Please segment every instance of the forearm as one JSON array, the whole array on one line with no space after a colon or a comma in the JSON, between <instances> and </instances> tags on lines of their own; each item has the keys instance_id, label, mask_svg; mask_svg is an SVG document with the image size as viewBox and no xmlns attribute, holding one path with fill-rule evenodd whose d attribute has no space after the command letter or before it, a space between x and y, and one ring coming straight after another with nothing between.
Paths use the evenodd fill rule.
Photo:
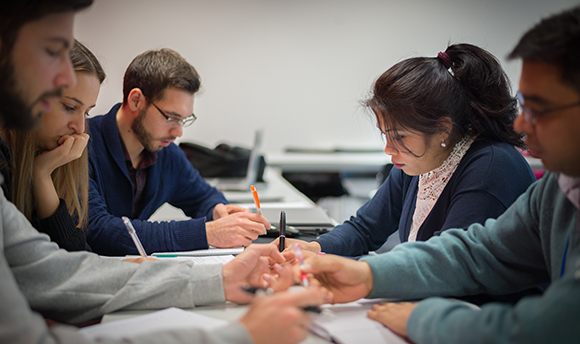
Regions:
<instances>
[{"instance_id":1,"label":"forearm","mask_svg":"<svg viewBox=\"0 0 580 344\"><path fill-rule=\"evenodd\" d=\"M36 214L41 219L51 216L57 211L60 201L52 180L50 173L35 168L33 175L33 190L36 208Z\"/></svg>"},{"instance_id":2,"label":"forearm","mask_svg":"<svg viewBox=\"0 0 580 344\"><path fill-rule=\"evenodd\" d=\"M461 302L436 298L427 299L420 302L411 314L406 328L409 338L415 343L493 343L524 343L528 344L557 342L566 343L576 342L580 335L580 329L577 325L577 320L580 315L580 289L577 281L571 280L567 282L558 282L550 286L543 296L529 297L522 300L514 306L497 303L489 303L476 310Z\"/></svg>"},{"instance_id":3,"label":"forearm","mask_svg":"<svg viewBox=\"0 0 580 344\"><path fill-rule=\"evenodd\" d=\"M82 229L77 227L77 221L69 213L64 200L60 199L60 203L56 212L52 215L43 219L39 219L33 216L32 224L41 232L48 234L52 241L56 242L60 247L68 251L74 251L91 250L86 241L86 234Z\"/></svg>"}]
</instances>

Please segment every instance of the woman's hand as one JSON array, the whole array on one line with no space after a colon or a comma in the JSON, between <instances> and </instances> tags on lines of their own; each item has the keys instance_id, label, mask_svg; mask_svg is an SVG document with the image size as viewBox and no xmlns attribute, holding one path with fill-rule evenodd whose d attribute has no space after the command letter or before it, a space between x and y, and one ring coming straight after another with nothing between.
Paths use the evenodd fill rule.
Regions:
<instances>
[{"instance_id":1,"label":"woman's hand","mask_svg":"<svg viewBox=\"0 0 580 344\"><path fill-rule=\"evenodd\" d=\"M81 157L82 154L88 143L89 135L85 133L75 134L62 136L58 142L58 146L52 150L46 151L36 157L34 163L34 170L46 175L50 176L55 169Z\"/></svg>"},{"instance_id":2,"label":"woman's hand","mask_svg":"<svg viewBox=\"0 0 580 344\"><path fill-rule=\"evenodd\" d=\"M66 135L61 137L56 148L42 153L35 158L34 163L32 180L37 216L41 219L47 218L55 213L58 209L60 203L59 196L52 181L51 175L55 169L81 157L83 152L87 145L89 139L89 135L85 133L78 134Z\"/></svg>"}]
</instances>

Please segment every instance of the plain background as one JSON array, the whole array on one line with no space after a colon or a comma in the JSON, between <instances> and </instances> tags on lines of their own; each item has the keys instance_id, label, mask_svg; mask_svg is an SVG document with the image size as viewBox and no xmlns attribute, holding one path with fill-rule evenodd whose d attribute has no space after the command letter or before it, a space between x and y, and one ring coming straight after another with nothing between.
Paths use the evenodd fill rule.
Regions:
<instances>
[{"instance_id":1,"label":"plain background","mask_svg":"<svg viewBox=\"0 0 580 344\"><path fill-rule=\"evenodd\" d=\"M515 92L521 64L517 61L507 62L506 57L521 35L541 18L579 4L576 0L352 0L163 0L96 0L92 7L76 16L75 36L90 48L101 61L108 77L101 90L97 105L90 115L104 114L116 103L122 101L122 79L125 69L135 56L147 50L167 47L177 51L196 68L202 78L202 91L196 95L194 109L199 119L193 126L185 129L181 141L192 141L212 147L221 142L250 146L255 128L265 129L263 147L264 152L280 152L287 147L328 149L333 148L350 148L381 149L383 144L371 114L360 103L367 97L374 80L396 62L413 56L435 56L450 43L472 43L488 50L498 57L510 77Z\"/></svg>"}]
</instances>

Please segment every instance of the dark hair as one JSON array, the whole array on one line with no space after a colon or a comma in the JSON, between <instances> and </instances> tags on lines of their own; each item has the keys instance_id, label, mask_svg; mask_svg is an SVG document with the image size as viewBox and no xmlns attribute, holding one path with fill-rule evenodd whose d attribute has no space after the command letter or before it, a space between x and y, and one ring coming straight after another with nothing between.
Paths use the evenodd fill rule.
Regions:
<instances>
[{"instance_id":1,"label":"dark hair","mask_svg":"<svg viewBox=\"0 0 580 344\"><path fill-rule=\"evenodd\" d=\"M18 33L22 26L29 22L36 20L50 14L66 12L71 11L75 12L91 5L94 0L2 0L0 3L0 38L1 42L0 51L1 55L7 56L10 54L17 37Z\"/></svg>"},{"instance_id":2,"label":"dark hair","mask_svg":"<svg viewBox=\"0 0 580 344\"><path fill-rule=\"evenodd\" d=\"M87 73L94 74L98 77L100 83L102 84L106 77L104 70L98 60L92 52L84 45L75 39L75 41L70 53L70 57L73 68L75 72L83 72Z\"/></svg>"},{"instance_id":3,"label":"dark hair","mask_svg":"<svg viewBox=\"0 0 580 344\"><path fill-rule=\"evenodd\" d=\"M526 60L549 63L560 67L562 71L562 80L580 93L580 5L571 9L544 19L524 34L514 49L509 55L509 59L520 58Z\"/></svg>"},{"instance_id":4,"label":"dark hair","mask_svg":"<svg viewBox=\"0 0 580 344\"><path fill-rule=\"evenodd\" d=\"M173 50L167 48L155 51L151 50L138 55L131 63L125 72L123 84L123 103L126 103L130 91L135 88L139 88L147 96L154 101L162 97L165 90L169 87L174 87L189 92L193 94L199 90L201 83L200 77L195 68L186 61L183 57Z\"/></svg>"},{"instance_id":5,"label":"dark hair","mask_svg":"<svg viewBox=\"0 0 580 344\"><path fill-rule=\"evenodd\" d=\"M449 134L449 143L453 145L466 135L475 136L479 139L490 139L507 142L514 146L523 147L522 136L514 132L512 124L518 114L516 98L512 97L509 79L494 56L483 49L469 44L456 44L448 47L445 51L449 58L447 62L435 57L425 57L411 58L397 63L378 78L374 85L371 98L365 102L380 118L383 124L390 129L404 129L416 131L424 134L427 140L432 136L444 130L446 122L445 117L451 118L453 130ZM397 144L393 130L387 132L388 138ZM450 68L445 67L445 63L450 64Z\"/></svg>"}]
</instances>

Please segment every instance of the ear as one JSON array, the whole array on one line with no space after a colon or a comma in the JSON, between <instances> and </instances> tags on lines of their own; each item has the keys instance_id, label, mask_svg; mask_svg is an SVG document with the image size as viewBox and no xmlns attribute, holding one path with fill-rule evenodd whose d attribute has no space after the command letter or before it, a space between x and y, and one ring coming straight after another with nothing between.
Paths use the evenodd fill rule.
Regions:
<instances>
[{"instance_id":1,"label":"ear","mask_svg":"<svg viewBox=\"0 0 580 344\"><path fill-rule=\"evenodd\" d=\"M453 129L453 123L451 118L447 116L441 118L440 128L441 130L441 134L443 139L447 139L451 133Z\"/></svg>"},{"instance_id":2,"label":"ear","mask_svg":"<svg viewBox=\"0 0 580 344\"><path fill-rule=\"evenodd\" d=\"M140 109L141 109L146 106L147 101L144 95L140 89L139 88L135 88L130 91L130 92L127 98L127 104L130 110L133 112L139 113Z\"/></svg>"}]
</instances>

